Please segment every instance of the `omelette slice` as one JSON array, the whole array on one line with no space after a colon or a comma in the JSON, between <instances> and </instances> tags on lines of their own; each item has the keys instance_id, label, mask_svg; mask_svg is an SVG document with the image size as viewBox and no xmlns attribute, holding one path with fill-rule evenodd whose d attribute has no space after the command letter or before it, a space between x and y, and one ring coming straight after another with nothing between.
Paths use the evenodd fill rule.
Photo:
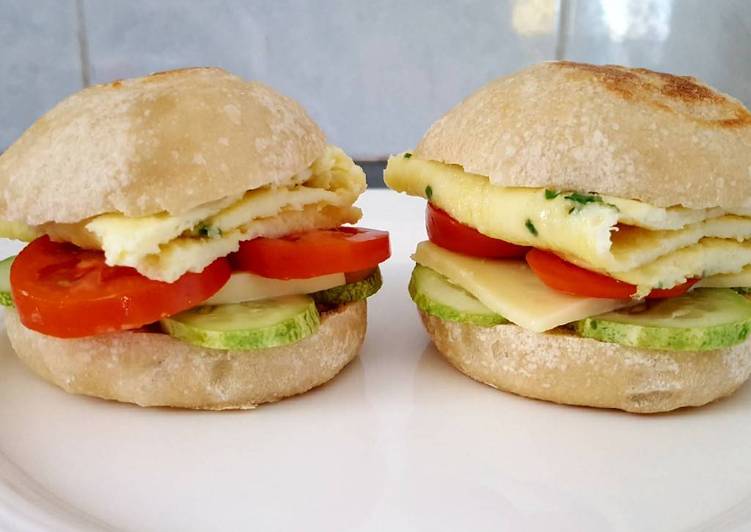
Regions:
<instances>
[{"instance_id":1,"label":"omelette slice","mask_svg":"<svg viewBox=\"0 0 751 532\"><path fill-rule=\"evenodd\" d=\"M579 191L561 191L537 188L503 187L491 184L487 177L465 172L460 166L425 160L406 154L390 157L385 174L386 185L397 191L425 198L460 222L476 229L482 234L516 244L550 250L573 264L638 286L638 294L645 294L655 288L669 288L685 282L688 278L737 273L751 263L751 217L717 208L691 209L680 206L658 207L644 202Z\"/></svg>"},{"instance_id":2,"label":"omelette slice","mask_svg":"<svg viewBox=\"0 0 751 532\"><path fill-rule=\"evenodd\" d=\"M71 242L83 248L103 250L108 266L131 266L140 273L154 280L173 282L186 272L199 272L216 259L237 250L240 242L261 236L275 237L313 229L337 227L343 224L358 222L362 212L352 205L366 187L364 172L339 148L329 145L323 154L304 171L277 185L271 185L248 191L243 195L225 198L200 206L180 215L163 213L139 217L129 217L119 213L102 214L75 224L48 223L41 226L19 228L17 224L0 225L0 236L9 238L22 234L34 235L45 233L57 240Z\"/></svg>"}]
</instances>

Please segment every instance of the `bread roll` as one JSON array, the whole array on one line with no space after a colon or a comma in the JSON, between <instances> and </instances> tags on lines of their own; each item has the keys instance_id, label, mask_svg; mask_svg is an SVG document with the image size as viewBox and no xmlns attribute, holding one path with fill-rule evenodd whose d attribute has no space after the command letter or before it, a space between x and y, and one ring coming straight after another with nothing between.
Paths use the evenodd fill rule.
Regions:
<instances>
[{"instance_id":1,"label":"bread roll","mask_svg":"<svg viewBox=\"0 0 751 532\"><path fill-rule=\"evenodd\" d=\"M191 68L89 87L67 98L38 120L0 158L0 219L38 225L48 222L72 223L104 213L119 212L131 217L166 212L177 216L200 205L286 180L309 167L325 151L325 136L299 104L259 82L249 82L217 68Z\"/></svg>"},{"instance_id":2,"label":"bread roll","mask_svg":"<svg viewBox=\"0 0 751 532\"><path fill-rule=\"evenodd\" d=\"M208 410L245 409L305 392L330 380L357 355L366 333L367 305L365 301L358 301L321 314L321 326L315 334L290 345L250 351L225 351L199 347L159 333L123 332L70 340L49 337L24 327L13 310L6 311L6 328L11 344L21 360L41 378L69 392L146 406L162 406Z\"/></svg>"},{"instance_id":3,"label":"bread roll","mask_svg":"<svg viewBox=\"0 0 751 532\"><path fill-rule=\"evenodd\" d=\"M437 348L453 366L472 378L501 390L532 398L566 404L618 409L636 413L664 412L687 406L700 406L732 393L751 376L751 346L748 342L726 349L699 352L647 350L596 341L557 329L546 333L535 333L512 324L484 327L448 321L420 312L423 323Z\"/></svg>"},{"instance_id":4,"label":"bread roll","mask_svg":"<svg viewBox=\"0 0 751 532\"><path fill-rule=\"evenodd\" d=\"M465 171L490 177L491 182L500 186L538 187L588 192L640 200L658 206L682 205L691 208L751 208L751 113L738 101L693 78L619 66L601 66L563 61L543 63L488 84L447 113L430 128L413 153L417 158L461 165Z\"/></svg>"}]
</instances>

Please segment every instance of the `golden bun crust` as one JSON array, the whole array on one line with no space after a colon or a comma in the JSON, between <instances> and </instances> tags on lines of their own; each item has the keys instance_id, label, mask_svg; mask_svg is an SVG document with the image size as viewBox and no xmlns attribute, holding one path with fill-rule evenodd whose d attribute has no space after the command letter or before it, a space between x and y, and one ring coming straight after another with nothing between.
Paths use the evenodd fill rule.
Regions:
<instances>
[{"instance_id":1,"label":"golden bun crust","mask_svg":"<svg viewBox=\"0 0 751 532\"><path fill-rule=\"evenodd\" d=\"M471 378L501 390L532 398L564 404L618 409L636 413L658 413L688 406L700 406L733 393L751 375L751 343L747 342L729 349L701 352L674 352L637 349L592 340L561 332L534 333L514 325L501 325L488 328L446 321L421 312L422 321L437 348L451 364Z\"/></svg>"},{"instance_id":2,"label":"golden bun crust","mask_svg":"<svg viewBox=\"0 0 751 532\"><path fill-rule=\"evenodd\" d=\"M67 98L38 120L0 158L0 218L36 225L48 222L72 223L106 212L120 212L132 217L166 211L176 215L208 202L286 180L309 166L325 149L325 136L299 104L260 83L246 81L217 68L191 68L89 87Z\"/></svg>"},{"instance_id":3,"label":"golden bun crust","mask_svg":"<svg viewBox=\"0 0 751 532\"><path fill-rule=\"evenodd\" d=\"M321 315L321 325L317 333L299 342L290 345L253 351L224 351L202 348L175 339L165 334L128 332L71 340L60 339L42 335L23 326L13 310L6 312L6 328L11 344L21 360L41 378L69 392L146 406L163 406L206 410L249 409L262 404L305 392L330 380L357 355L366 333L367 303L360 300Z\"/></svg>"},{"instance_id":4,"label":"golden bun crust","mask_svg":"<svg viewBox=\"0 0 751 532\"><path fill-rule=\"evenodd\" d=\"M738 100L717 91L694 78L610 65L600 66L568 62L545 62L486 85L435 122L414 151L418 158L463 166L465 171L488 176L492 183L502 186L540 187L598 193L644 201L659 206L681 205L692 208L728 207L751 207L751 114Z\"/></svg>"}]
</instances>

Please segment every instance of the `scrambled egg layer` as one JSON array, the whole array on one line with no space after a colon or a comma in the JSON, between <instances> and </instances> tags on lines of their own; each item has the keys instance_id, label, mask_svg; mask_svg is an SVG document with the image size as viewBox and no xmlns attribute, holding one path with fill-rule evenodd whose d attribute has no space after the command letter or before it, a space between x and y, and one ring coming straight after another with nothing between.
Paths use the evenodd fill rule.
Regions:
<instances>
[{"instance_id":1,"label":"scrambled egg layer","mask_svg":"<svg viewBox=\"0 0 751 532\"><path fill-rule=\"evenodd\" d=\"M586 193L575 193L533 188L511 188L492 185L486 177L465 172L459 167L397 154L390 159L385 174L386 185L397 191L426 198L459 221L489 236L518 244L549 250L580 266L637 285L639 294L644 294L655 288L669 288L691 278L738 272L751 263L751 218L745 217L743 212L727 212L721 209L689 209L679 206L663 208L633 200Z\"/></svg>"},{"instance_id":2,"label":"scrambled egg layer","mask_svg":"<svg viewBox=\"0 0 751 532\"><path fill-rule=\"evenodd\" d=\"M35 229L57 240L72 242L81 247L104 250L107 264L133 267L150 279L173 282L186 272L200 272L214 260L237 250L240 242L261 236L274 237L317 228L329 228L358 221L362 214L353 204L366 187L365 174L340 148L328 146L326 152L305 171L280 185L251 190L242 195L208 203L180 216L173 216L165 213L135 218L116 213L101 215L76 224L47 224Z\"/></svg>"}]
</instances>

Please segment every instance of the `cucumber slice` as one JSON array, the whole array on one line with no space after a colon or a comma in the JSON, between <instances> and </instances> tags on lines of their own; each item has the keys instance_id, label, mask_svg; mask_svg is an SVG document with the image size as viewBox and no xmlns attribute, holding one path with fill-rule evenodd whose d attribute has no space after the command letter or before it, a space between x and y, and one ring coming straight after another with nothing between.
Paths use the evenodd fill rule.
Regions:
<instances>
[{"instance_id":1,"label":"cucumber slice","mask_svg":"<svg viewBox=\"0 0 751 532\"><path fill-rule=\"evenodd\" d=\"M10 273L11 266L16 256L12 256L0 261L0 305L5 306L13 306L11 294Z\"/></svg>"},{"instance_id":2,"label":"cucumber slice","mask_svg":"<svg viewBox=\"0 0 751 532\"><path fill-rule=\"evenodd\" d=\"M227 349L246 350L272 347L294 343L316 332L319 325L319 315L314 302L309 296L297 295L242 303L212 306L202 306L162 320L161 324L164 331L170 335L190 343L215 349Z\"/></svg>"},{"instance_id":3,"label":"cucumber slice","mask_svg":"<svg viewBox=\"0 0 751 532\"><path fill-rule=\"evenodd\" d=\"M491 310L473 296L461 288L451 283L443 276L431 269L417 264L413 271L409 286L409 292L416 305L424 312L449 321L462 322L487 327L509 322L504 318Z\"/></svg>"},{"instance_id":4,"label":"cucumber slice","mask_svg":"<svg viewBox=\"0 0 751 532\"><path fill-rule=\"evenodd\" d=\"M14 305L11 294L7 292L0 292L0 306L11 307L15 306Z\"/></svg>"},{"instance_id":5,"label":"cucumber slice","mask_svg":"<svg viewBox=\"0 0 751 532\"><path fill-rule=\"evenodd\" d=\"M374 272L366 278L359 281L338 286L311 294L316 303L326 305L336 306L365 299L376 293L382 287L382 276L379 268L376 268Z\"/></svg>"},{"instance_id":6,"label":"cucumber slice","mask_svg":"<svg viewBox=\"0 0 751 532\"><path fill-rule=\"evenodd\" d=\"M661 300L585 319L575 323L576 330L582 336L602 341L642 348L681 351L702 351L728 347L745 341L751 331L751 301L730 289L722 288L700 288L678 298Z\"/></svg>"}]
</instances>

